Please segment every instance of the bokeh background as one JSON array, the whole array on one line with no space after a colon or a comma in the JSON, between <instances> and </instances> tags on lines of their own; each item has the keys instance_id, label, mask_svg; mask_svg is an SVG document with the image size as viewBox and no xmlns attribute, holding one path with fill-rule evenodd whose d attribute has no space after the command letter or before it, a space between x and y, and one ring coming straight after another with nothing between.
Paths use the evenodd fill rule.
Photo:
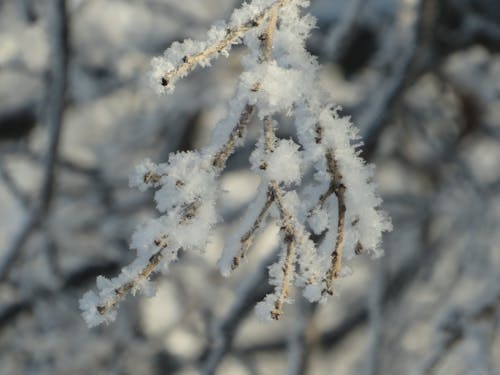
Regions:
<instances>
[{"instance_id":1,"label":"bokeh background","mask_svg":"<svg viewBox=\"0 0 500 375\"><path fill-rule=\"evenodd\" d=\"M259 180L248 171L248 157L259 131L255 124L244 147L233 156L221 181L226 192L218 207L225 222L214 234L206 255L184 254L167 275L155 277L159 289L155 298L130 297L121 305L116 323L88 330L78 312L78 298L94 285L96 275L114 276L135 257L127 246L134 227L155 213L151 194L130 190L127 177L141 160L165 161L170 152L204 146L217 120L223 118L239 72L244 48L235 48L229 58L222 58L209 69L199 69L177 85L174 95L158 97L148 83L149 61L176 40L202 38L213 21L227 18L240 0L0 0L0 374L195 374L199 372L234 375L301 374L457 374L480 375L500 374L500 8L499 0L314 0L311 10L319 22L307 45L322 65L321 82L361 130L365 143L363 155L376 165L376 180L395 229L384 238L385 257L374 261L363 255L350 262L352 275L342 280L339 295L320 306L309 305L298 296L279 322L263 323L254 319L253 306L267 291L266 263L277 236L273 224L260 237L248 262L227 280L216 271L216 261L225 239L254 195ZM292 130L284 126L279 135L290 138Z\"/></svg>"}]
</instances>

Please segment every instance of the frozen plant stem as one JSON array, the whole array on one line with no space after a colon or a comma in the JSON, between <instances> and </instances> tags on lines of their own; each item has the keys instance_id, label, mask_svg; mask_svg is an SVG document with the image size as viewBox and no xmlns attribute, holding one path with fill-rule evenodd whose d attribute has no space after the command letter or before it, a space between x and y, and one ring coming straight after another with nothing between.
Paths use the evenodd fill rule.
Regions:
<instances>
[{"instance_id":1,"label":"frozen plant stem","mask_svg":"<svg viewBox=\"0 0 500 375\"><path fill-rule=\"evenodd\" d=\"M273 191L269 187L266 201L259 215L250 229L242 236L241 241L242 246L239 254L233 258L233 269L239 265L242 258L244 258L248 250L251 246L256 232L265 220L269 210L273 202ZM258 38L262 43L262 62L268 62L272 59L272 55L273 41L276 28L278 9L286 2L280 1L267 9L269 18L266 29ZM219 152L212 165L223 168L227 159L234 149L237 138L232 136L225 146ZM273 152L275 135L274 136L273 121L271 117L267 116L263 122L265 127L266 141L266 148L268 152ZM241 116L239 124L233 129L232 135L236 135L240 138L243 131L248 122L251 115L254 110L254 106L247 105ZM252 89L252 91L258 91L262 83L257 82ZM254 26L259 25L263 20L259 16L259 20L251 21ZM260 168L265 168L263 164ZM191 57L187 60L191 61Z\"/></svg>"},{"instance_id":2,"label":"frozen plant stem","mask_svg":"<svg viewBox=\"0 0 500 375\"><path fill-rule=\"evenodd\" d=\"M222 148L218 152L213 159L212 164L215 168L222 170L224 168L227 161L229 157L233 152L235 148L237 141L242 138L246 127L248 124L254 111L254 106L247 104L244 109L237 124L234 128L230 135L228 140Z\"/></svg>"},{"instance_id":3,"label":"frozen plant stem","mask_svg":"<svg viewBox=\"0 0 500 375\"><path fill-rule=\"evenodd\" d=\"M130 281L122 285L114 290L114 298L111 298L104 303L97 306L97 310L100 315L105 315L119 303L121 299L138 285L143 279L147 279L151 274L154 270L156 266L160 263L162 256L162 251L164 247L162 247L159 251L152 256L151 257L147 266L138 274L136 279Z\"/></svg>"},{"instance_id":4,"label":"frozen plant stem","mask_svg":"<svg viewBox=\"0 0 500 375\"><path fill-rule=\"evenodd\" d=\"M329 294L333 294L333 281L339 277L340 275L342 263L342 257L345 234L345 215L346 211L345 198L345 192L346 188L342 182L342 176L334 157L333 152L330 148L326 155L328 170L331 177L331 181L329 190L332 190L335 194L337 198L338 212L337 233L335 246L331 254L331 265L327 274L326 285L326 292Z\"/></svg>"},{"instance_id":5,"label":"frozen plant stem","mask_svg":"<svg viewBox=\"0 0 500 375\"><path fill-rule=\"evenodd\" d=\"M228 159L243 142L252 116L258 117L262 126L261 134L250 160L252 170L260 176L261 182L254 202L250 204L236 231L226 242L218 265L222 274L226 276L243 262L260 230L273 223L279 225L280 244L277 261L269 267L269 280L272 290L256 307L257 315L264 319L280 319L285 304L291 302L294 286L302 289L304 297L311 302L324 301L342 275L342 263L362 250L375 256L381 255L381 233L391 229L390 221L378 207L381 201L372 182L373 172L359 156L357 130L347 118L342 118L318 83L318 64L305 48L305 40L314 26L314 19L303 11L310 3L305 0L253 0L234 11L227 23L218 23L210 29L204 41L187 40L182 43L174 43L162 56L153 59L152 81L160 93L173 92L176 82L198 66L204 67L221 55L227 55L232 45L241 43L248 47L249 54L242 59L243 70L229 108L227 117L217 125L211 142L199 151L172 153L167 163L157 164L147 160L137 167L129 183L143 191L149 188L156 190L154 198L160 215L139 227L132 237L131 247L137 251L137 258L116 277L110 280L103 277L96 279L98 292L88 291L80 301L84 318L90 327L114 320L119 303L129 293L151 293L149 278L155 272L166 272L181 250L203 252L213 228L218 222L216 202L220 195L218 179L224 170ZM278 113L293 117L298 141L277 138L276 134ZM309 170L315 176L308 181L302 181ZM313 242L313 233L319 240Z\"/></svg>"},{"instance_id":6,"label":"frozen plant stem","mask_svg":"<svg viewBox=\"0 0 500 375\"><path fill-rule=\"evenodd\" d=\"M282 313L282 309L285 302L289 295L289 289L292 279L293 268L295 263L295 231L292 222L292 215L287 210L283 202L283 196L278 184L276 181L271 181L271 190L279 210L282 222L281 230L283 233L283 240L286 245L286 252L285 259L282 266L283 278L282 284L277 292L276 291L277 296L274 307L271 311L271 318L278 320Z\"/></svg>"},{"instance_id":7,"label":"frozen plant stem","mask_svg":"<svg viewBox=\"0 0 500 375\"><path fill-rule=\"evenodd\" d=\"M255 17L246 21L245 23L226 29L224 37L215 41L200 52L190 55L185 54L182 58L182 63L178 65L170 71L163 74L160 81L162 86L167 87L175 80L185 76L197 66L206 64L206 61L221 53L226 53L231 46L240 43L240 39L250 30L259 26L268 15L271 14L271 18L269 22L269 29L274 29L276 22L276 13L277 9L287 3L291 3L291 0L279 0L274 4L266 8ZM268 61L272 48L272 41L265 50L264 58Z\"/></svg>"}]
</instances>

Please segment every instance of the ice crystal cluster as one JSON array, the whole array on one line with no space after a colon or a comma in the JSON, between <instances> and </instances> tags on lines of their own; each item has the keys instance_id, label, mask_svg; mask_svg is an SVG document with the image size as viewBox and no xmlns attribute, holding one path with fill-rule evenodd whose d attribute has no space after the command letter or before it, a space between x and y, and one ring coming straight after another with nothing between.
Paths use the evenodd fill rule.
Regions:
<instances>
[{"instance_id":1,"label":"ice crystal cluster","mask_svg":"<svg viewBox=\"0 0 500 375\"><path fill-rule=\"evenodd\" d=\"M252 117L256 116L262 126L261 135L250 158L251 168L261 179L255 200L250 205L234 234L226 242L218 265L223 276L229 275L247 255L256 236L269 223L278 223L280 230L280 248L277 262L269 268L269 282L275 288L256 308L258 316L267 319L279 319L284 304L291 302L291 287L296 286L310 302L322 301L334 292L336 281L346 273L341 263L362 252L377 256L381 254L381 234L391 229L390 220L378 208L381 202L372 183L373 169L360 158L357 148L360 144L358 132L347 117L340 117L338 110L318 83L318 62L305 48L305 40L316 22L306 11L310 1L298 0L253 0L233 12L229 21L216 23L208 32L206 40L175 43L161 56L153 59L152 80L160 93L171 93L177 81L199 66L206 67L220 55L227 56L234 45L244 44L249 52L242 60L243 72L240 77L226 117L217 125L210 143L199 151L173 153L165 164L155 164L147 160L137 167L129 183L140 190L155 189L154 199L160 215L138 228L133 235L131 246L137 253L137 259L113 279L97 278L97 293L89 290L80 301L83 316L90 327L115 320L117 306L128 293L152 293L148 280L153 272L165 272L181 250L203 252L213 228L220 219L216 211L216 202L221 192L217 182L229 157L244 141L246 130ZM297 143L291 139L278 139L276 135L278 113L289 117L295 126Z\"/></svg>"}]
</instances>

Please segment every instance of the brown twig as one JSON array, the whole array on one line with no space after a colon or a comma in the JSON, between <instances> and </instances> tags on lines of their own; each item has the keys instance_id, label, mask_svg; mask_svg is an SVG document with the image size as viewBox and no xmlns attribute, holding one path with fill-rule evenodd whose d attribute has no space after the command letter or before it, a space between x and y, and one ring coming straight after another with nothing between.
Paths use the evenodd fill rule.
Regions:
<instances>
[{"instance_id":1,"label":"brown twig","mask_svg":"<svg viewBox=\"0 0 500 375\"><path fill-rule=\"evenodd\" d=\"M233 270L238 267L242 258L244 258L252 244L255 234L264 222L267 216L269 209L272 205L275 195L270 187L268 187L268 192L266 201L259 214L249 230L240 238L241 248L237 255L233 257L232 266ZM275 31L277 26L278 10L285 2L279 1L269 8L269 17L268 24L264 32L260 37L262 44L262 55L261 57L263 61L270 61L272 57L272 49ZM273 152L275 139L273 120L270 116L266 116L263 121L265 138L265 148L267 153ZM253 91L258 91L261 86L260 81L254 85ZM266 165L262 164L260 169L265 169ZM231 145L231 138L226 145ZM255 108L247 105L252 111ZM213 160L219 160L221 157L217 157ZM234 129L238 132L238 126ZM223 155L228 154L225 151ZM240 123L242 122L240 118Z\"/></svg>"},{"instance_id":2,"label":"brown twig","mask_svg":"<svg viewBox=\"0 0 500 375\"><path fill-rule=\"evenodd\" d=\"M276 320L280 318L282 311L283 305L289 295L289 288L291 283L296 256L295 252L296 244L296 232L293 223L293 216L287 209L283 201L283 192L276 181L271 181L270 186L271 187L274 199L279 210L282 222L281 230L283 233L283 239L286 245L286 252L285 261L282 267L283 274L283 280L280 292L275 302L274 308L271 312L271 317Z\"/></svg>"},{"instance_id":3,"label":"brown twig","mask_svg":"<svg viewBox=\"0 0 500 375\"><path fill-rule=\"evenodd\" d=\"M237 140L243 137L244 130L250 121L254 110L254 106L247 104L245 108L241 114L238 122L230 134L228 139L222 148L217 152L212 161L213 166L220 170L223 169L230 155L231 155L235 148Z\"/></svg>"},{"instance_id":4,"label":"brown twig","mask_svg":"<svg viewBox=\"0 0 500 375\"><path fill-rule=\"evenodd\" d=\"M322 194L320 196L315 206L309 210L308 216L312 216L317 210L323 209L330 196L335 193L335 182L332 174L330 173L332 177L328 189ZM316 133L315 140L316 144L321 144L323 141L324 128L318 123L316 126ZM326 154L325 156L328 162L329 156ZM329 166L326 167L329 168ZM332 152L333 155L333 151Z\"/></svg>"},{"instance_id":5,"label":"brown twig","mask_svg":"<svg viewBox=\"0 0 500 375\"><path fill-rule=\"evenodd\" d=\"M232 267L233 270L237 268L242 260L246 255L253 242L256 233L266 219L269 210L272 205L273 201L273 196L268 189L267 195L267 199L258 216L248 231L242 236L240 240L241 244L241 248L238 254L233 258Z\"/></svg>"},{"instance_id":6,"label":"brown twig","mask_svg":"<svg viewBox=\"0 0 500 375\"><path fill-rule=\"evenodd\" d=\"M163 257L162 251L168 246L167 242L165 237L160 240L155 240L155 245L160 249L150 257L147 264L135 278L115 289L113 298L107 301L103 304L97 306L97 310L100 315L105 315L115 308L118 304L129 292L133 290L145 280L147 280L158 265Z\"/></svg>"},{"instance_id":7,"label":"brown twig","mask_svg":"<svg viewBox=\"0 0 500 375\"><path fill-rule=\"evenodd\" d=\"M333 285L333 281L340 276L342 264L342 258L345 236L345 215L346 211L345 196L345 192L346 188L342 181L343 178L332 148L327 148L325 155L327 166L327 170L330 176L330 183L327 191L320 195L317 203L313 208L309 210L309 216L313 215L315 211L322 209L330 197L335 194L337 198L338 211L337 230L336 241L335 246L331 254L331 265L324 280L325 289L322 293L334 294ZM324 129L317 123L315 142L320 145L323 141ZM361 243L358 242L355 249L355 254L360 254L363 248ZM353 222L353 226L357 224L358 219Z\"/></svg>"},{"instance_id":8,"label":"brown twig","mask_svg":"<svg viewBox=\"0 0 500 375\"><path fill-rule=\"evenodd\" d=\"M345 235L345 214L346 210L345 199L345 192L346 188L342 181L342 176L339 170L338 164L331 149L329 149L326 154L327 164L329 174L331 174L333 190L337 198L338 206L337 236L335 246L331 254L331 266L327 274L325 282L326 284L326 288L325 292L329 294L333 294L333 281L340 276Z\"/></svg>"},{"instance_id":9,"label":"brown twig","mask_svg":"<svg viewBox=\"0 0 500 375\"><path fill-rule=\"evenodd\" d=\"M281 230L283 233L283 239L286 245L286 252L284 264L282 265L283 279L279 293L271 313L271 318L277 320L281 317L283 305L289 295L289 289L293 274L293 269L296 257L295 251L296 243L295 229L293 223L293 216L287 209L283 201L283 192L276 180L271 180L269 184L270 201L275 202L279 210L282 223ZM279 3L276 3L270 13L268 26L266 28L265 32L261 38L262 42L263 60L268 62L272 57L272 49L274 37L277 25L277 18ZM269 154L274 152L276 140L274 126L274 122L271 116L266 116L263 121L264 128L265 152Z\"/></svg>"}]
</instances>

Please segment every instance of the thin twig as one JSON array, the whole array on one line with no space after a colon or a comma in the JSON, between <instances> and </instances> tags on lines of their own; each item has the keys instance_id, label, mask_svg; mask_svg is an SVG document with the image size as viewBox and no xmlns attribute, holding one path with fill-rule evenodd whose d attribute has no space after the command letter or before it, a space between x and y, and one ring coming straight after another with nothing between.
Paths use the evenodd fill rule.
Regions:
<instances>
[{"instance_id":1,"label":"thin twig","mask_svg":"<svg viewBox=\"0 0 500 375\"><path fill-rule=\"evenodd\" d=\"M241 244L241 248L237 255L233 258L232 267L233 270L238 267L241 261L246 255L249 249L253 243L255 235L257 231L262 225L267 217L269 210L272 205L273 201L273 196L268 189L267 198L265 203L256 219L252 224L249 230L242 236L240 240Z\"/></svg>"},{"instance_id":2,"label":"thin twig","mask_svg":"<svg viewBox=\"0 0 500 375\"><path fill-rule=\"evenodd\" d=\"M247 104L244 110L241 114L238 122L230 134L228 139L224 145L217 153L214 157L212 161L212 165L221 171L223 169L229 157L234 150L237 141L243 137L244 130L249 123L251 119L252 115L254 111L254 106Z\"/></svg>"},{"instance_id":3,"label":"thin twig","mask_svg":"<svg viewBox=\"0 0 500 375\"><path fill-rule=\"evenodd\" d=\"M283 201L283 193L277 181L271 180L269 184L270 200L275 202L279 210L282 223L281 229L286 247L286 251L284 263L282 266L283 275L283 279L279 293L274 303L274 307L271 313L271 318L278 320L281 316L284 303L289 295L289 289L293 275L293 269L296 258L295 250L296 246L296 242L295 229L293 223L293 218L291 214L287 209ZM270 13L268 25L262 38L263 44L263 58L266 62L271 60L272 56L272 48L277 25L277 19L279 4L277 3ZM264 129L265 150L266 154L270 154L274 152L276 140L274 126L274 122L271 116L266 116L263 121Z\"/></svg>"},{"instance_id":4,"label":"thin twig","mask_svg":"<svg viewBox=\"0 0 500 375\"><path fill-rule=\"evenodd\" d=\"M130 291L134 289L144 281L148 279L160 262L163 256L162 252L167 247L166 238L163 238L154 242L159 249L149 260L148 264L142 270L137 277L115 289L113 298L101 305L97 306L97 310L101 315L105 315L115 308L118 304ZM244 129L250 120L253 113L254 107L248 104L242 113L238 122L231 132L227 141L212 159L212 165L222 171L229 157L234 150L237 140L243 136ZM160 174L150 171L143 175L144 184L157 184L165 174ZM191 220L195 213L197 207L192 204L185 209L179 224L185 224Z\"/></svg>"},{"instance_id":5,"label":"thin twig","mask_svg":"<svg viewBox=\"0 0 500 375\"><path fill-rule=\"evenodd\" d=\"M267 198L265 203L256 219L250 228L240 239L241 248L237 255L233 258L232 265L233 270L238 267L242 258L244 258L252 244L256 231L262 226L266 219L270 208L274 200L274 195L270 185L268 191ZM263 34L260 36L262 53L261 59L264 61L270 61L272 58L272 50L275 32L277 27L278 13L279 8L285 3L281 1L274 4L269 9L269 18L267 26ZM274 126L272 117L266 116L263 121L264 126L265 144L266 153L273 153L275 145ZM259 90L261 85L260 82L255 85L255 90ZM265 164L260 167L265 170ZM253 112L253 106L251 108Z\"/></svg>"},{"instance_id":6,"label":"thin twig","mask_svg":"<svg viewBox=\"0 0 500 375\"><path fill-rule=\"evenodd\" d=\"M7 170L1 162L0 165L0 178L4 181L5 186L14 198L20 203L23 208L27 209L30 204L30 198L21 188L16 182L12 176Z\"/></svg>"},{"instance_id":7,"label":"thin twig","mask_svg":"<svg viewBox=\"0 0 500 375\"><path fill-rule=\"evenodd\" d=\"M338 164L334 158L333 151L329 149L326 155L328 170L329 174L331 175L333 190L337 198L338 212L337 233L335 246L331 254L331 266L329 270L325 281L326 285L325 293L334 294L333 285L333 281L340 276L342 264L342 259L345 235L345 214L346 210L345 199L345 192L346 188L342 181L342 176L339 170Z\"/></svg>"},{"instance_id":8,"label":"thin twig","mask_svg":"<svg viewBox=\"0 0 500 375\"><path fill-rule=\"evenodd\" d=\"M103 304L97 306L97 310L100 315L105 315L115 308L120 301L131 291L133 290L145 280L147 280L152 273L158 265L163 257L162 251L166 248L166 241L164 246L160 246L160 250L159 250L154 254L150 257L148 263L143 269L135 278L115 289L113 298L108 300Z\"/></svg>"},{"instance_id":9,"label":"thin twig","mask_svg":"<svg viewBox=\"0 0 500 375\"><path fill-rule=\"evenodd\" d=\"M346 188L342 181L342 177L332 148L328 148L325 155L327 163L327 170L330 176L330 183L327 191L321 194L315 206L308 212L309 216L313 215L316 211L322 209L330 197L335 194L337 198L338 213L336 242L331 254L331 265L323 282L326 286L322 293L327 293L331 295L334 293L333 285L333 281L340 276L342 264L342 258L345 235L345 214L346 210L345 197L345 192ZM321 144L323 140L324 129L318 124L316 126L316 143ZM355 253L358 254L362 252L362 244L358 242L355 248Z\"/></svg>"},{"instance_id":10,"label":"thin twig","mask_svg":"<svg viewBox=\"0 0 500 375\"><path fill-rule=\"evenodd\" d=\"M274 199L279 210L282 222L281 230L283 233L284 241L286 245L286 252L285 261L282 267L283 273L283 279L280 292L275 302L274 308L271 312L271 317L276 320L280 319L282 313L283 305L289 295L289 287L290 287L293 275L296 256L295 250L296 246L296 238L292 215L285 206L283 200L283 192L276 181L271 181L270 185L273 193Z\"/></svg>"},{"instance_id":11,"label":"thin twig","mask_svg":"<svg viewBox=\"0 0 500 375\"><path fill-rule=\"evenodd\" d=\"M387 277L387 281L383 286L382 295L383 305L394 301L399 298L416 282L421 271L429 267L433 257L428 256L422 256L422 249L426 255L429 250L427 244L421 249L416 251L399 269ZM351 308L348 309L349 313L339 324L331 329L327 330L317 337L311 339L309 343L310 348L318 346L326 350L329 350L343 340L359 327L367 323L369 318L369 311L366 302L366 297L363 297L353 303ZM275 338L274 340L235 349L236 354L245 356L263 352L268 353L287 349L287 338Z\"/></svg>"}]
</instances>

